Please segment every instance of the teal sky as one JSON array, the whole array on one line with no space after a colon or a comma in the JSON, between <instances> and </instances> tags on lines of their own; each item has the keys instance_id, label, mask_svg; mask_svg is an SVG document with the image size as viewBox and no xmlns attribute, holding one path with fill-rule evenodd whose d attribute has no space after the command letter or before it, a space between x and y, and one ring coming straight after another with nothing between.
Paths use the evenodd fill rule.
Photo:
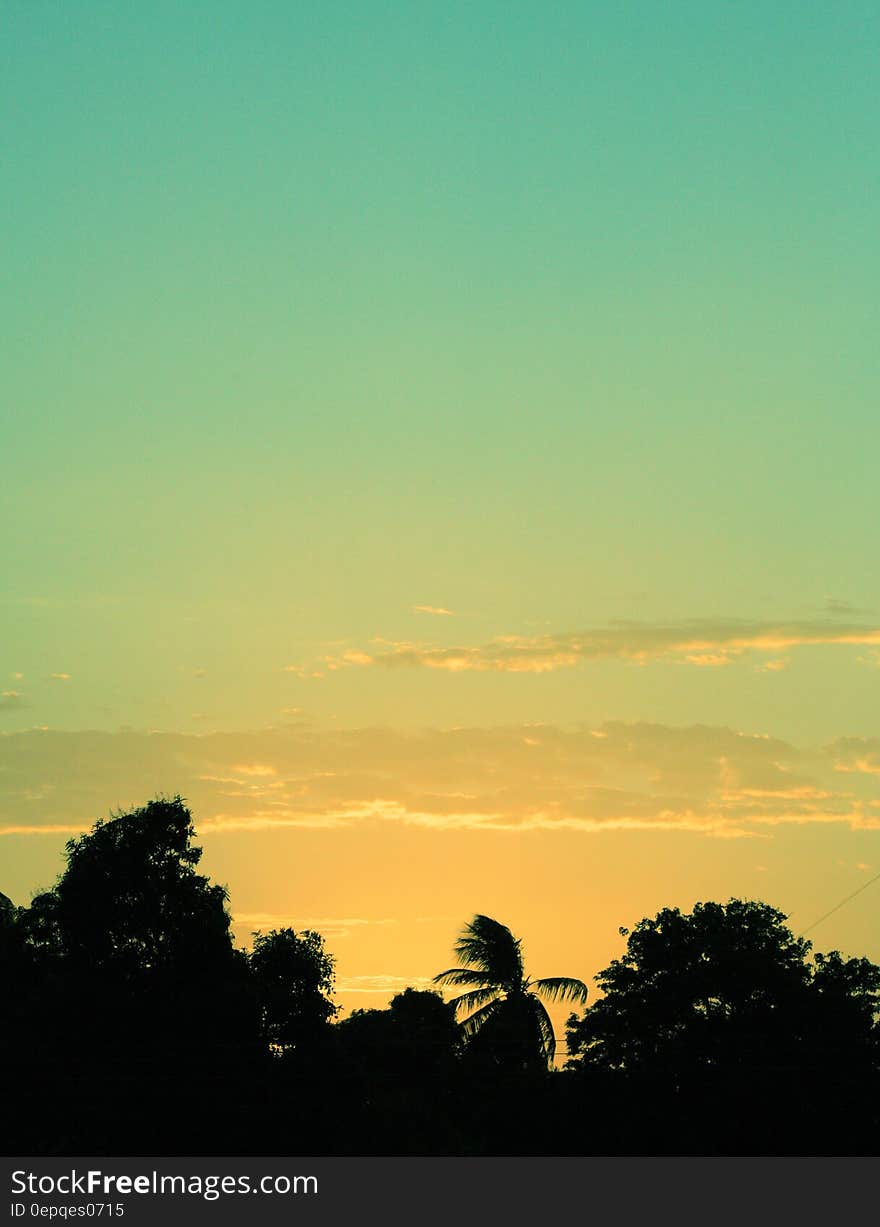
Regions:
<instances>
[{"instance_id":1,"label":"teal sky","mask_svg":"<svg viewBox=\"0 0 880 1227\"><path fill-rule=\"evenodd\" d=\"M0 18L1 217L5 235L0 443L0 750L27 767L0 777L0 827L9 828L18 895L54 872L64 832L33 839L42 826L76 825L162 790L197 795L219 865L225 841L265 837L226 834L223 784L236 779L236 821L265 829L265 798L283 789L288 823L305 803L296 772L333 773L335 729L470 729L467 755L436 750L437 773L425 775L417 739L328 795L309 792L308 839L319 846L329 824L402 821L429 865L439 863L426 815L441 793L484 807L448 840L488 861L490 840L523 821L549 867L564 842L550 821L566 816L565 859L593 822L629 822L627 841L652 841L638 889L622 874L608 931L667 901L649 866L668 819L694 854L681 899L724 888L723 834L763 797L758 836L779 855L778 900L821 912L830 846L835 848L834 898L871 869L879 773L880 587L876 565L880 243L877 236L880 12L875 3L389 3L7 2ZM500 799L485 782L514 771L530 727L603 729L608 721L690 732L688 768L667 781L665 757L573 759L563 788L551 783L554 756ZM785 760L734 772L705 729L779 737ZM244 888L250 913L300 914L268 870L254 869ZM736 827L742 874L728 888L752 893L777 862ZM144 738L102 769L84 734L123 728ZM516 843L491 906L517 910L525 851ZM386 906L352 897L356 925L398 923ZM466 900L438 901L444 951ZM520 914L542 941L549 913L536 896ZM219 731L239 739L204 763L199 738ZM395 881L374 870L376 897L394 897ZM176 736L156 759L147 732ZM65 731L73 741L41 740L34 728ZM296 730L282 747L269 728ZM564 906L583 903L571 881Z\"/></svg>"},{"instance_id":2,"label":"teal sky","mask_svg":"<svg viewBox=\"0 0 880 1227\"><path fill-rule=\"evenodd\" d=\"M620 618L808 617L834 598L868 610L879 601L873 568L878 314L876 6L867 4L473 5L214 3L7 5L2 70L7 292L0 310L6 356L2 502L8 595L64 603L55 612L10 609L10 672L68 672L96 688L51 718L102 725L164 723L159 715L112 701L110 676L134 704L161 677L166 698L183 671L236 661L268 671L325 639L414 636L409 609L419 601L472 613L471 639L544 625L563 632ZM279 705L267 697L246 708L247 723L266 721ZM852 701L867 714L875 692Z\"/></svg>"}]
</instances>

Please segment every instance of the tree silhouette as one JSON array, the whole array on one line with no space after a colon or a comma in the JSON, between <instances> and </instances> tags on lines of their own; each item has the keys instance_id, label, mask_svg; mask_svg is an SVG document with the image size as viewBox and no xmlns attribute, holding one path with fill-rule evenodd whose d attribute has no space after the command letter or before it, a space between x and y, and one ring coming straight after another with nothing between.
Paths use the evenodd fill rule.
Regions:
<instances>
[{"instance_id":1,"label":"tree silhouette","mask_svg":"<svg viewBox=\"0 0 880 1227\"><path fill-rule=\"evenodd\" d=\"M0 975L5 976L7 968L19 943L19 927L17 923L17 909L10 899L0 892Z\"/></svg>"},{"instance_id":2,"label":"tree silhouette","mask_svg":"<svg viewBox=\"0 0 880 1227\"><path fill-rule=\"evenodd\" d=\"M264 933L256 932L248 961L259 1004L261 1032L274 1052L285 1052L308 1043L336 1014L338 1009L328 997L333 985L334 961L324 950L322 935L310 930L297 934L291 927Z\"/></svg>"},{"instance_id":3,"label":"tree silhouette","mask_svg":"<svg viewBox=\"0 0 880 1227\"><path fill-rule=\"evenodd\" d=\"M639 1069L680 1069L768 1057L800 1032L811 974L807 961L811 944L784 927L785 915L767 904L732 899L728 904L698 903L689 915L677 909L663 909L654 919L642 919L631 932L620 930L627 938L626 952L595 977L604 994L580 1019L569 1019L568 1044L573 1061L632 1072Z\"/></svg>"},{"instance_id":4,"label":"tree silhouette","mask_svg":"<svg viewBox=\"0 0 880 1227\"><path fill-rule=\"evenodd\" d=\"M91 832L66 843L67 867L52 891L34 901L39 914L34 940L60 944L61 952L79 962L124 976L157 973L163 969L202 966L225 961L232 949L226 889L196 872L202 849L192 845L194 830L190 813L179 796L172 799L156 799L130 813L97 822Z\"/></svg>"},{"instance_id":5,"label":"tree silhouette","mask_svg":"<svg viewBox=\"0 0 880 1227\"><path fill-rule=\"evenodd\" d=\"M66 843L67 866L53 889L36 896L28 909L21 909L20 923L57 1008L67 1011L69 1027L92 1045L100 1031L103 1047L118 1046L127 1041L191 1049L195 1032L207 1033L201 1049L226 1035L245 1031L249 1025L244 954L233 949L226 889L196 871L202 850L193 845L194 830L189 810L180 797L156 799L131 812L96 823L91 832Z\"/></svg>"},{"instance_id":6,"label":"tree silhouette","mask_svg":"<svg viewBox=\"0 0 880 1227\"><path fill-rule=\"evenodd\" d=\"M54 887L17 912L15 927L20 933L24 955L16 978L15 1047L19 1061L8 1090L25 1107L20 1124L32 1147L45 1148L45 1130L54 1129L54 1146L111 1153L120 1120L127 1121L126 1145L154 1154L168 1139L185 1148L222 1144L224 1082L238 1089L247 1082L245 1067L260 1058L259 1030L245 953L232 946L226 890L197 872L201 849L193 845L192 817L180 797L157 799L138 809L96 823L92 831L66 844L66 866ZM75 1115L63 1108L71 1096L79 1098ZM54 1112L59 1117L57 1126L47 1124ZM29 1088L35 1109L27 1110Z\"/></svg>"},{"instance_id":7,"label":"tree silhouette","mask_svg":"<svg viewBox=\"0 0 880 1227\"><path fill-rule=\"evenodd\" d=\"M19 911L7 896L0 892L0 999L3 1003L0 1013L0 1039L7 1043L9 1038L15 1031L17 1021L21 1014L26 987L27 973L30 961L25 947L23 930L19 922Z\"/></svg>"},{"instance_id":8,"label":"tree silhouette","mask_svg":"<svg viewBox=\"0 0 880 1227\"><path fill-rule=\"evenodd\" d=\"M446 1072L456 1057L460 1039L453 1004L445 1002L438 992L408 988L392 997L387 1009L357 1009L335 1027L341 1052L350 1060L356 1061L362 1068L379 1069L384 1075L404 1079L428 1072Z\"/></svg>"},{"instance_id":9,"label":"tree silhouette","mask_svg":"<svg viewBox=\"0 0 880 1227\"><path fill-rule=\"evenodd\" d=\"M451 1002L456 1011L471 1011L461 1024L462 1035L475 1047L492 1052L505 1061L524 1066L552 1065L555 1056L556 1044L552 1023L541 1000L586 1002L588 989L582 981L567 977L555 977L532 980L525 974L520 941L502 923L478 913L464 928L454 947L461 966L447 970L434 977L435 984L467 988Z\"/></svg>"},{"instance_id":10,"label":"tree silhouette","mask_svg":"<svg viewBox=\"0 0 880 1227\"><path fill-rule=\"evenodd\" d=\"M731 899L727 904L697 903L690 914L667 908L626 931L626 951L595 977L605 994L581 1016L568 1019L569 1070L579 1072L588 1087L612 1084L623 1111L617 1122L623 1135L632 1137L633 1121L639 1121L641 1149L680 1153L847 1153L847 1145L857 1154L877 1127L875 1094L878 1059L876 1017L880 1000L880 969L864 959L845 959L837 952L811 957L811 943L788 929L784 913L762 902Z\"/></svg>"},{"instance_id":11,"label":"tree silhouette","mask_svg":"<svg viewBox=\"0 0 880 1227\"><path fill-rule=\"evenodd\" d=\"M362 1153L432 1154L448 1152L459 1132L455 1122L458 1099L460 1036L453 1007L437 992L408 988L392 997L386 1009L357 1009L332 1028L334 1041L330 1065L335 1086L330 1102L346 1104L343 1121L334 1120L336 1136L346 1138L349 1149L359 1148Z\"/></svg>"},{"instance_id":12,"label":"tree silhouette","mask_svg":"<svg viewBox=\"0 0 880 1227\"><path fill-rule=\"evenodd\" d=\"M177 796L113 817L67 845L67 864L54 887L20 908L0 893L0 1103L0 1145L15 1154L112 1154L123 1143L132 1153L545 1154L874 1154L880 1129L880 968L866 959L818 953L786 926L784 913L760 902L698 903L688 915L669 907L624 933L627 949L596 977L605 995L568 1026L570 1059L564 1071L548 1076L556 1041L543 1001L586 1002L582 981L561 976L532 980L523 967L522 944L507 927L484 915L474 915L454 944L459 963L434 979L460 993L448 1003L438 993L406 989L384 1010L357 1011L338 1025L332 997L334 962L318 932L281 929L256 934L250 953L233 947L226 890L201 874L191 815Z\"/></svg>"},{"instance_id":13,"label":"tree silhouette","mask_svg":"<svg viewBox=\"0 0 880 1227\"><path fill-rule=\"evenodd\" d=\"M628 931L626 952L596 977L605 994L579 1019L573 1016L568 1023L569 1065L663 1078L675 1087L725 1081L728 1087L757 1079L764 1088L785 1079L809 1080L814 1089L827 1077L857 1080L870 1074L878 1059L876 1015L880 1006L880 969L866 959L845 959L836 951L811 957L811 942L790 932L783 913L765 903L732 899L727 904L698 903L690 914L667 908Z\"/></svg>"},{"instance_id":14,"label":"tree silhouette","mask_svg":"<svg viewBox=\"0 0 880 1227\"><path fill-rule=\"evenodd\" d=\"M813 1050L823 1055L823 1060L830 1066L847 1066L861 1077L871 1068L880 1067L880 968L865 958L844 959L837 950L824 954L816 952L812 975L808 1027L804 1027Z\"/></svg>"}]
</instances>

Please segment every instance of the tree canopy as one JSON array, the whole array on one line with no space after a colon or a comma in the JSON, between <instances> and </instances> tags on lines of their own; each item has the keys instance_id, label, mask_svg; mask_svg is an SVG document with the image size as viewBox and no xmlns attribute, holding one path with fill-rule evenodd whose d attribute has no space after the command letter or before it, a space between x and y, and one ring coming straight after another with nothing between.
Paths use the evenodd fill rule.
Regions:
<instances>
[{"instance_id":1,"label":"tree canopy","mask_svg":"<svg viewBox=\"0 0 880 1227\"><path fill-rule=\"evenodd\" d=\"M226 889L195 871L203 852L192 843L194 832L191 815L180 797L157 799L129 813L98 821L90 832L66 844L66 867L53 890L35 898L29 911L33 941L92 968L125 976L139 976L175 969L188 972L226 961L232 949Z\"/></svg>"},{"instance_id":2,"label":"tree canopy","mask_svg":"<svg viewBox=\"0 0 880 1227\"><path fill-rule=\"evenodd\" d=\"M388 1074L411 1077L426 1072L447 1070L458 1053L460 1038L453 1005L444 1001L438 992L409 988L394 995L386 1009L356 1009L336 1027L342 1052L348 1060L355 1060L363 1067L382 1068Z\"/></svg>"},{"instance_id":3,"label":"tree canopy","mask_svg":"<svg viewBox=\"0 0 880 1227\"><path fill-rule=\"evenodd\" d=\"M473 916L454 943L458 963L434 978L459 994L447 1003L438 991L405 990L384 1009L356 1010L342 1021L333 999L335 961L318 932L280 928L254 934L250 950L234 946L226 889L204 876L190 812L180 797L159 799L100 823L66 845L66 864L55 885L21 908L0 893L0 1041L8 1059L0 1064L0 1100L6 1104L11 1153L113 1153L121 1138L133 1153L541 1154L704 1153L725 1154L874 1153L880 1125L880 968L866 959L813 951L810 942L790 931L783 913L763 902L697 903L690 913L669 907L623 931L625 950L596 977L603 995L568 1023L569 1060L564 1071L553 1068L556 1040L544 1002L586 1003L586 984L570 977L531 978L526 969L521 939L484 913Z\"/></svg>"},{"instance_id":4,"label":"tree canopy","mask_svg":"<svg viewBox=\"0 0 880 1227\"><path fill-rule=\"evenodd\" d=\"M330 999L334 975L334 959L324 951L323 937L310 929L298 934L292 928L282 928L265 933L256 932L248 961L259 1004L261 1032L274 1051L283 1052L314 1039L317 1030L334 1018L338 1009Z\"/></svg>"},{"instance_id":5,"label":"tree canopy","mask_svg":"<svg viewBox=\"0 0 880 1227\"><path fill-rule=\"evenodd\" d=\"M864 959L845 960L836 952L810 960L811 942L790 932L783 912L761 902L732 899L727 903L697 903L690 914L668 908L620 933L627 937L626 951L595 977L604 994L581 1018L570 1017L567 1029L571 1065L632 1072L671 1073L674 1077L687 1071L789 1066L817 1053L832 1017L847 1030L849 1045L870 1047L874 1041L880 970Z\"/></svg>"}]
</instances>

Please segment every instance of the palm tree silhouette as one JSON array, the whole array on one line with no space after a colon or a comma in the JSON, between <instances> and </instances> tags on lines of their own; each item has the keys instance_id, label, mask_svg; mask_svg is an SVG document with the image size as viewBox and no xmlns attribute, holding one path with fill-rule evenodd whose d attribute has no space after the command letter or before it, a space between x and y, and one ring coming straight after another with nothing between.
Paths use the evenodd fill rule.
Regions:
<instances>
[{"instance_id":1,"label":"palm tree silhouette","mask_svg":"<svg viewBox=\"0 0 880 1227\"><path fill-rule=\"evenodd\" d=\"M582 980L566 977L554 977L532 980L525 975L520 941L504 924L478 913L464 928L453 947L461 965L434 976L434 983L444 986L468 986L467 990L451 1001L456 1011L471 1011L461 1024L462 1034L468 1041L481 1034L487 1042L494 1039L511 1050L517 1050L522 1061L530 1065L536 1058L546 1066L552 1065L555 1056L556 1044L552 1023L541 1000L585 1003L588 990Z\"/></svg>"}]
</instances>

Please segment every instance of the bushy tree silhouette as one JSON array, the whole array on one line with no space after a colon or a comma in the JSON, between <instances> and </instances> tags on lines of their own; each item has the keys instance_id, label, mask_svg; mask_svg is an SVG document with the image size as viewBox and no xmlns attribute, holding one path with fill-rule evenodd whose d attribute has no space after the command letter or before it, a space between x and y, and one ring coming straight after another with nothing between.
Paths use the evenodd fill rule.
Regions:
<instances>
[{"instance_id":1,"label":"bushy tree silhouette","mask_svg":"<svg viewBox=\"0 0 880 1227\"><path fill-rule=\"evenodd\" d=\"M141 808L96 823L92 831L66 843L66 867L53 889L35 897L20 919L33 952L52 979L55 991L65 997L72 1030L76 1023L90 1042L96 1031L95 1014L101 1014L104 1044L119 1043L119 1036L149 1044L193 1048L194 1034L200 1034L202 1047L242 1031L248 1009L244 955L233 948L226 889L197 872L202 850L193 844L194 830L190 812L179 797L154 799Z\"/></svg>"},{"instance_id":2,"label":"bushy tree silhouette","mask_svg":"<svg viewBox=\"0 0 880 1227\"><path fill-rule=\"evenodd\" d=\"M630 1111L644 1123L654 1116L651 1145L740 1153L797 1153L821 1139L866 1138L874 1109L865 1089L874 1084L877 1070L877 1012L880 1005L880 969L864 959L845 959L837 952L811 957L811 943L788 929L783 912L761 902L733 899L726 903L697 903L690 914L668 908L622 932L627 938L626 951L595 977L605 994L581 1016L568 1019L569 1070L622 1077L626 1093L636 1096Z\"/></svg>"},{"instance_id":3,"label":"bushy tree silhouette","mask_svg":"<svg viewBox=\"0 0 880 1227\"><path fill-rule=\"evenodd\" d=\"M565 976L532 980L525 974L520 941L502 923L478 913L465 927L456 942L455 949L461 966L439 973L433 980L439 985L467 988L451 1002L456 1011L471 1011L461 1024L462 1034L477 1051L481 1050L508 1064L524 1067L553 1065L556 1043L552 1023L541 1000L585 1002L588 990L583 981Z\"/></svg>"},{"instance_id":4,"label":"bushy tree silhouette","mask_svg":"<svg viewBox=\"0 0 880 1227\"><path fill-rule=\"evenodd\" d=\"M8 973L9 966L13 959L20 943L20 929L17 923L17 909L10 899L0 892L0 976L5 977Z\"/></svg>"},{"instance_id":5,"label":"bushy tree silhouette","mask_svg":"<svg viewBox=\"0 0 880 1227\"><path fill-rule=\"evenodd\" d=\"M226 890L195 871L203 852L192 844L194 830L190 812L179 796L172 799L156 799L130 813L97 822L91 832L66 843L67 866L53 890L35 900L35 941L60 947L58 952L82 965L120 975L139 977L172 969L189 972L227 961L232 949Z\"/></svg>"},{"instance_id":6,"label":"bushy tree silhouette","mask_svg":"<svg viewBox=\"0 0 880 1227\"><path fill-rule=\"evenodd\" d=\"M221 1076L235 1078L236 1063L246 1063L259 1045L257 1019L245 955L232 946L226 890L196 871L202 852L195 844L191 815L180 797L156 799L130 813L114 816L66 845L66 867L55 885L18 911L16 923L26 956L18 978L16 1050L23 1055L17 1086L30 1086L35 1104L63 1103L65 1095L77 1099L77 1114L65 1113L64 1126L96 1153L111 1146L117 1119L129 1120L129 1146L161 1150L163 1138L177 1137L179 1146L209 1146L220 1120ZM31 1116L32 1144L42 1150L40 1135L47 1117Z\"/></svg>"},{"instance_id":7,"label":"bushy tree silhouette","mask_svg":"<svg viewBox=\"0 0 880 1227\"><path fill-rule=\"evenodd\" d=\"M341 1051L346 1060L363 1068L380 1069L385 1077L393 1077L398 1081L411 1078L427 1071L447 1071L458 1052L460 1041L454 1007L435 992L408 988L392 997L387 1009L358 1009L336 1026Z\"/></svg>"},{"instance_id":8,"label":"bushy tree silhouette","mask_svg":"<svg viewBox=\"0 0 880 1227\"><path fill-rule=\"evenodd\" d=\"M664 909L654 918L641 920L627 936L626 952L595 977L605 994L580 1019L572 1018L567 1029L573 1063L588 1062L614 1069L698 1066L717 1067L720 1062L778 1061L781 1053L792 1053L805 1042L816 1039L818 1017L824 1012L848 1019L851 1043L860 1027L864 1041L870 1038L878 1000L879 970L865 960L845 960L836 952L809 962L811 943L788 930L783 913L763 903L733 899L726 904L698 903L688 915L677 909Z\"/></svg>"},{"instance_id":9,"label":"bushy tree silhouette","mask_svg":"<svg viewBox=\"0 0 880 1227\"><path fill-rule=\"evenodd\" d=\"M0 892L0 1003L0 1042L6 1044L16 1029L15 1020L21 1013L26 986L27 972L30 961L26 950L22 927L19 921L19 911L7 896Z\"/></svg>"},{"instance_id":10,"label":"bushy tree silhouette","mask_svg":"<svg viewBox=\"0 0 880 1227\"><path fill-rule=\"evenodd\" d=\"M711 1065L736 1050L739 1057L776 1043L797 1018L810 977L806 959L811 945L784 927L784 914L764 904L732 900L728 904L698 903L689 915L677 909L663 909L654 919L642 919L627 936L626 952L595 977L604 994L580 1020L569 1020L568 1044L573 1062L587 1061L613 1069L659 1068L679 1063Z\"/></svg>"},{"instance_id":11,"label":"bushy tree silhouette","mask_svg":"<svg viewBox=\"0 0 880 1227\"><path fill-rule=\"evenodd\" d=\"M333 1028L335 1042L331 1059L339 1097L348 1107L340 1131L350 1149L359 1146L364 1153L447 1154L457 1133L455 1121L458 1100L460 1035L453 1008L436 992L408 988L394 996L386 1009L357 1009Z\"/></svg>"},{"instance_id":12,"label":"bushy tree silhouette","mask_svg":"<svg viewBox=\"0 0 880 1227\"><path fill-rule=\"evenodd\" d=\"M339 1011L330 998L334 975L334 959L325 952L321 935L309 929L298 934L290 927L264 933L256 932L248 961L259 1006L261 1032L274 1052L282 1053L314 1043L318 1033Z\"/></svg>"}]
</instances>

